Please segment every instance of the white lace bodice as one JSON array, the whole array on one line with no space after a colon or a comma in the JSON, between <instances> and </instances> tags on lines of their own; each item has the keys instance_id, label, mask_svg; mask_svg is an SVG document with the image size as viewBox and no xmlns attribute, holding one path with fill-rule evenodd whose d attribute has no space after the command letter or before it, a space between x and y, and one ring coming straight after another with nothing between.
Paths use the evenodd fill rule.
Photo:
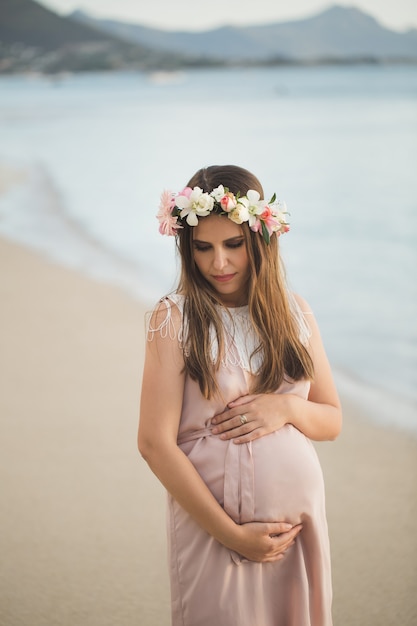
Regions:
<instances>
[{"instance_id":1,"label":"white lace bodice","mask_svg":"<svg viewBox=\"0 0 417 626\"><path fill-rule=\"evenodd\" d=\"M259 344L257 336L249 317L248 306L230 308L220 307L220 313L225 331L225 348L222 360L222 366L237 366L254 375L259 371L262 363L262 351L254 352ZM152 340L157 332L163 337L177 338L182 345L183 333L182 326L177 333L172 317L172 303L177 306L183 317L184 296L174 293L161 299L159 306L164 303L166 310L166 315L158 325L153 327L149 318L148 327L148 340ZM300 339L305 346L308 342L311 332L304 315L311 314L311 311L302 312L293 295L289 293L289 302L292 314L298 325L300 333ZM211 346L213 363L217 360L218 352L218 345L213 327L211 333Z\"/></svg>"}]
</instances>

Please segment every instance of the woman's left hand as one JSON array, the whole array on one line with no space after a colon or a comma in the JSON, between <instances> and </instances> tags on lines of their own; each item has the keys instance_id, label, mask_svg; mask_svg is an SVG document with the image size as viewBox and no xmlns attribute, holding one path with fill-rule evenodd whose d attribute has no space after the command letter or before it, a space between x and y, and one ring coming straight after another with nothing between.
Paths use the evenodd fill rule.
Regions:
<instances>
[{"instance_id":1,"label":"woman's left hand","mask_svg":"<svg viewBox=\"0 0 417 626\"><path fill-rule=\"evenodd\" d=\"M235 444L240 444L249 442L278 430L289 422L289 404L291 400L291 394L256 394L243 396L228 404L228 408L222 413L215 416L212 420L213 427L212 432L219 435L223 440L234 439Z\"/></svg>"}]
</instances>

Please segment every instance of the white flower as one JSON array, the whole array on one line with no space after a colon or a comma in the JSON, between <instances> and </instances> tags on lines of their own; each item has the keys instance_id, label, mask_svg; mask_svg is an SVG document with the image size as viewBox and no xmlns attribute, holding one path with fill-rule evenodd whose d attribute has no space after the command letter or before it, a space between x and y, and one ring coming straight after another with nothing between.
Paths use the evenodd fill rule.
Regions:
<instances>
[{"instance_id":1,"label":"white flower","mask_svg":"<svg viewBox=\"0 0 417 626\"><path fill-rule=\"evenodd\" d=\"M241 224L244 222L249 221L249 213L247 208L244 204L239 202L235 208L227 215L231 220L237 224Z\"/></svg>"},{"instance_id":2,"label":"white flower","mask_svg":"<svg viewBox=\"0 0 417 626\"><path fill-rule=\"evenodd\" d=\"M278 212L278 213L282 214L282 217L285 222L285 214L288 214L288 210L285 201L277 200L275 203L276 208L277 206Z\"/></svg>"},{"instance_id":3,"label":"white flower","mask_svg":"<svg viewBox=\"0 0 417 626\"><path fill-rule=\"evenodd\" d=\"M223 185L219 185L217 188L213 189L213 190L210 195L217 201L215 202L220 202L221 198L225 195L225 189Z\"/></svg>"},{"instance_id":4,"label":"white flower","mask_svg":"<svg viewBox=\"0 0 417 626\"><path fill-rule=\"evenodd\" d=\"M239 199L239 203L240 202L249 208L253 209L257 209L259 207L260 199L260 193L254 190L248 190L247 195Z\"/></svg>"},{"instance_id":5,"label":"white flower","mask_svg":"<svg viewBox=\"0 0 417 626\"><path fill-rule=\"evenodd\" d=\"M260 195L258 191L252 190L248 190L247 195L239 199L239 203L245 206L247 210L248 216L247 220L243 221L249 221L249 226L251 227L255 225L257 221L258 217L264 210L265 204L266 204L264 200L260 200Z\"/></svg>"},{"instance_id":6,"label":"white flower","mask_svg":"<svg viewBox=\"0 0 417 626\"><path fill-rule=\"evenodd\" d=\"M198 224L198 220L197 216L201 217L209 215L213 208L214 204L214 198L207 193L205 193L200 187L194 187L189 196L181 195L176 198L176 206L182 209L180 215L181 218L186 217L186 221L190 226L194 226Z\"/></svg>"}]
</instances>

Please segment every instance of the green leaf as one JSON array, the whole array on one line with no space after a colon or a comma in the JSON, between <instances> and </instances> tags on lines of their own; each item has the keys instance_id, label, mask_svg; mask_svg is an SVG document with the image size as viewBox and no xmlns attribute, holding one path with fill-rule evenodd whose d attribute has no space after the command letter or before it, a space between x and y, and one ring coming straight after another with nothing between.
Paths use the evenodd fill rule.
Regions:
<instances>
[{"instance_id":1,"label":"green leaf","mask_svg":"<svg viewBox=\"0 0 417 626\"><path fill-rule=\"evenodd\" d=\"M273 204L275 202L276 198L276 194L275 192L269 202L269 204Z\"/></svg>"},{"instance_id":2,"label":"green leaf","mask_svg":"<svg viewBox=\"0 0 417 626\"><path fill-rule=\"evenodd\" d=\"M270 237L269 232L266 227L265 223L262 221L261 220L262 230L262 234L265 241L268 245L270 242Z\"/></svg>"}]
</instances>

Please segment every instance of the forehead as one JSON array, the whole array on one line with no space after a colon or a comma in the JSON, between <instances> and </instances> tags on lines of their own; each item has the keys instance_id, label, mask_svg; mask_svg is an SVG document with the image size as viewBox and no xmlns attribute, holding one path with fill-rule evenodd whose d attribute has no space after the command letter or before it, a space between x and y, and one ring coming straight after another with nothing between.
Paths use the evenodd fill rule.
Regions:
<instances>
[{"instance_id":1,"label":"forehead","mask_svg":"<svg viewBox=\"0 0 417 626\"><path fill-rule=\"evenodd\" d=\"M227 216L215 215L211 215L205 217L199 218L198 225L193 228L193 239L196 239L208 242L211 241L223 241L231 238L243 236L242 227L230 220Z\"/></svg>"}]
</instances>

